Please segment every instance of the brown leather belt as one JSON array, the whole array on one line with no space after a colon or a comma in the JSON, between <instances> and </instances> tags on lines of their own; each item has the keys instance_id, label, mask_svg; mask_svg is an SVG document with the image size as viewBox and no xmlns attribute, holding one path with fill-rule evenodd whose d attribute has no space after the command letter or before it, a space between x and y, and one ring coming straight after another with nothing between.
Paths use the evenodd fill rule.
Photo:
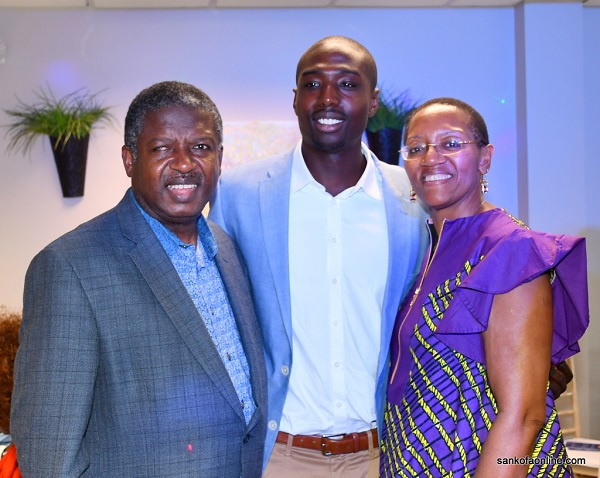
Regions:
<instances>
[{"instance_id":1,"label":"brown leather belt","mask_svg":"<svg viewBox=\"0 0 600 478\"><path fill-rule=\"evenodd\" d=\"M328 456L333 455L353 453L369 449L369 443L368 434L371 434L374 449L378 447L378 438L377 429L372 429L368 431L357 433L343 434L330 436L308 435L291 435L285 432L279 431L276 440L277 443L284 444L288 444L288 437L292 436L292 446L297 447L321 451L323 455Z\"/></svg>"}]
</instances>

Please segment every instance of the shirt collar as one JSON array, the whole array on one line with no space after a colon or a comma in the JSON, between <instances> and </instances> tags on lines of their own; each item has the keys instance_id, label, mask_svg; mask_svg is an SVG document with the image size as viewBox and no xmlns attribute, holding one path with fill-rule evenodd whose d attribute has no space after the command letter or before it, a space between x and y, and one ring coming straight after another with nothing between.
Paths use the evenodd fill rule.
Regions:
<instances>
[{"instance_id":1,"label":"shirt collar","mask_svg":"<svg viewBox=\"0 0 600 478\"><path fill-rule=\"evenodd\" d=\"M174 246L181 247L186 247L190 245L180 240L176 235L159 221L148 214L139 204L133 194L132 190L130 190L131 197L140 212L155 234L161 244L167 251L172 250ZM198 219L196 224L198 235L198 247L203 249L210 260L217 254L218 248L214 237L204 217L201 215Z\"/></svg>"},{"instance_id":2,"label":"shirt collar","mask_svg":"<svg viewBox=\"0 0 600 478\"><path fill-rule=\"evenodd\" d=\"M361 145L361 151L367 162L366 168L355 186L349 188L338 195L339 198L343 198L348 197L361 190L376 200L382 200L382 194L378 179L379 173L374 162L374 156L363 142ZM300 141L296 146L293 153L290 192L295 193L310 185L319 189L325 191L324 186L317 182L310 172L303 157L301 148L302 142Z\"/></svg>"}]
</instances>

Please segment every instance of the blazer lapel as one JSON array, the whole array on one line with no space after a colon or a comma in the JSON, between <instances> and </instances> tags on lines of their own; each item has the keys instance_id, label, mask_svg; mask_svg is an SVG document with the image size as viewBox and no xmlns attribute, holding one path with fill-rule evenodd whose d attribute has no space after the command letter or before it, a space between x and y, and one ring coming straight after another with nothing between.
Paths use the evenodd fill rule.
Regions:
<instances>
[{"instance_id":1,"label":"blazer lapel","mask_svg":"<svg viewBox=\"0 0 600 478\"><path fill-rule=\"evenodd\" d=\"M277 299L287 336L291 345L292 335L290 296L289 269L288 229L289 217L289 200L291 175L292 153L282 157L280 161L274 163L268 172L267 177L259 183L259 189L260 219L267 257L275 286Z\"/></svg>"},{"instance_id":2,"label":"blazer lapel","mask_svg":"<svg viewBox=\"0 0 600 478\"><path fill-rule=\"evenodd\" d=\"M381 172L383 180L382 184L388 229L389 253L388 274L383 306L383 315L381 341L381 352L378 368L378 376L387 365L387 352L393 331L394 321L400 304L408 290L408 285L412 283L418 273L418 268L425 249L426 240L424 212L417 202L411 202L408 195L410 184L404 172L398 169L390 170L390 166L376 161L376 165Z\"/></svg>"},{"instance_id":3,"label":"blazer lapel","mask_svg":"<svg viewBox=\"0 0 600 478\"><path fill-rule=\"evenodd\" d=\"M250 369L250 379L255 402L258 407L264 406L267 400L265 392L266 388L266 377L264 360L262 335L254 311L254 307L251 297L249 284L233 242L222 230L211 223L211 229L218 245L218 252L215 259L233 311L242 344ZM255 413L248 426L253 427L260 414Z\"/></svg>"},{"instance_id":4,"label":"blazer lapel","mask_svg":"<svg viewBox=\"0 0 600 478\"><path fill-rule=\"evenodd\" d=\"M129 255L166 313L177 329L184 342L222 394L230 403L233 409L243 418L237 395L224 365L199 313L162 246L128 194L118 207L117 212L123 234L136 243Z\"/></svg>"}]
</instances>

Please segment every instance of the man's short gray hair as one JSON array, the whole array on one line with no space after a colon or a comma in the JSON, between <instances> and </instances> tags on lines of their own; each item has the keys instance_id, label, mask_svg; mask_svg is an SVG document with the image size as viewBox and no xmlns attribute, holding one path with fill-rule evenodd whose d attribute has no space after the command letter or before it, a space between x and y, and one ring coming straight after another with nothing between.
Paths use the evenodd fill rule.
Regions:
<instances>
[{"instance_id":1,"label":"man's short gray hair","mask_svg":"<svg viewBox=\"0 0 600 478\"><path fill-rule=\"evenodd\" d=\"M165 81L153 85L141 91L132 102L129 108L125 119L124 138L125 145L132 153L134 160L137 156L137 140L142 131L146 115L150 112L173 106L188 106L200 109L213 117L218 139L218 147L221 148L223 140L223 128L221 116L216 106L207 94L193 85L176 81Z\"/></svg>"}]
</instances>

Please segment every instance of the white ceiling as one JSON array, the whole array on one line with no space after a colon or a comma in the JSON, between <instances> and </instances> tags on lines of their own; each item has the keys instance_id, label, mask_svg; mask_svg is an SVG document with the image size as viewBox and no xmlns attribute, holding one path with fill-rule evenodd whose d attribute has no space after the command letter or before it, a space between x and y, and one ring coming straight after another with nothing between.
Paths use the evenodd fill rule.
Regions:
<instances>
[{"instance_id":1,"label":"white ceiling","mask_svg":"<svg viewBox=\"0 0 600 478\"><path fill-rule=\"evenodd\" d=\"M523 0L0 0L0 7L31 8L180 8L307 8L382 7L507 7L519 4ZM600 0L524 0L528 3L548 3L581 2L586 6L600 6Z\"/></svg>"}]
</instances>

